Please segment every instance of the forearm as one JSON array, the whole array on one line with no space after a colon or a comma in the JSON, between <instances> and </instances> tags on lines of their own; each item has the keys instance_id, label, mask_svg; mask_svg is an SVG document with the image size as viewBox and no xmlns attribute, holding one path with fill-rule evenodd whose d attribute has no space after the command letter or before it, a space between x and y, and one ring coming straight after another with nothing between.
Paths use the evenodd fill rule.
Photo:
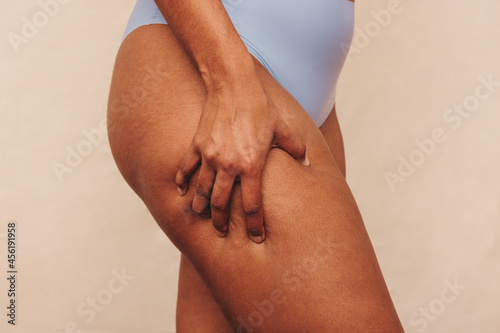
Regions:
<instances>
[{"instance_id":1,"label":"forearm","mask_svg":"<svg viewBox=\"0 0 500 333\"><path fill-rule=\"evenodd\" d=\"M185 195L192 175L199 167L200 173L196 186L196 195L193 199L191 209L198 214L204 214L207 210L212 212L213 225L222 238L227 232L228 211L231 189L236 178L239 178L244 190L242 197L249 238L256 243L265 241L261 184L262 171L268 154L271 147L280 147L300 162L307 164L305 153L306 148L285 123L257 74L257 66L233 25L220 0L155 0L179 43L192 59L202 78L206 92L205 103L193 141L179 167L175 179L180 197Z\"/></svg>"},{"instance_id":2,"label":"forearm","mask_svg":"<svg viewBox=\"0 0 500 333\"><path fill-rule=\"evenodd\" d=\"M242 83L242 79L249 75L254 76L255 71L252 59L233 25L220 0L154 0L179 41L192 58L201 74L207 89L215 89L234 84Z\"/></svg>"}]
</instances>

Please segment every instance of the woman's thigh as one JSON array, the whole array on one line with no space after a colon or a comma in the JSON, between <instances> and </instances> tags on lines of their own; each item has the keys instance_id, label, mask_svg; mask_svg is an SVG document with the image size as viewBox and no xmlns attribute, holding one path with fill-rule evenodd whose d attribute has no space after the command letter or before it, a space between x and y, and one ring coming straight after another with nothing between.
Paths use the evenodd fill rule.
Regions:
<instances>
[{"instance_id":1,"label":"woman's thigh","mask_svg":"<svg viewBox=\"0 0 500 333\"><path fill-rule=\"evenodd\" d=\"M176 312L177 332L184 333L193 332L222 333L233 332L228 322L222 313L205 283L196 270L185 256L182 254L179 276L178 296ZM321 125L320 130L331 151L340 170L345 175L345 159L343 141L336 113L335 105L326 121Z\"/></svg>"},{"instance_id":2,"label":"woman's thigh","mask_svg":"<svg viewBox=\"0 0 500 333\"><path fill-rule=\"evenodd\" d=\"M230 325L204 282L196 270L185 256L181 254L181 259L179 275L178 292L176 315L176 332L181 333L228 333L233 332Z\"/></svg>"},{"instance_id":3,"label":"woman's thigh","mask_svg":"<svg viewBox=\"0 0 500 333\"><path fill-rule=\"evenodd\" d=\"M357 207L343 176L325 140L313 121L300 106L261 66L256 71L285 121L306 144L310 166L306 167L279 149L271 149L263 174L262 187L267 239L263 244L255 244L248 238L241 206L241 185L235 184L232 196L228 235L223 239L217 235L209 217L198 216L190 210L197 174L193 176L186 196L179 196L174 181L175 173L194 136L205 101L205 90L198 72L167 26L154 25L138 28L125 40L117 56L110 95L108 117L109 136L114 157L123 176L145 203L164 232L195 267L234 329L246 332L254 331L291 332L319 331L400 332L401 328Z\"/></svg>"}]
</instances>

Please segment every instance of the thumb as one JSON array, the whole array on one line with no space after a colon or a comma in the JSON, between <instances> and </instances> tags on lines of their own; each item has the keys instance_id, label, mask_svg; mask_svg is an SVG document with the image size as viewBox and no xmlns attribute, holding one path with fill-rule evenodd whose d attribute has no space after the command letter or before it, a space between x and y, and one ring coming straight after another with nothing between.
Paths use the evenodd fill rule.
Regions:
<instances>
[{"instance_id":1,"label":"thumb","mask_svg":"<svg viewBox=\"0 0 500 333\"><path fill-rule=\"evenodd\" d=\"M306 155L306 146L291 130L284 122L283 120L279 120L277 125L274 137L274 146L278 147L289 153L293 157L300 162L306 166L309 166L309 161Z\"/></svg>"}]
</instances>

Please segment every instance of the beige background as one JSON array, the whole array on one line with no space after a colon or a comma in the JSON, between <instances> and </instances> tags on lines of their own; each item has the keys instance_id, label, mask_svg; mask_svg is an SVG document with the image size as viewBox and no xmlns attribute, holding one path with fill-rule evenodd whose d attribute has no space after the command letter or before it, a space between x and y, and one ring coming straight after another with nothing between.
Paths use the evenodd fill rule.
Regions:
<instances>
[{"instance_id":1,"label":"beige background","mask_svg":"<svg viewBox=\"0 0 500 333\"><path fill-rule=\"evenodd\" d=\"M442 118L454 104L474 101L475 90L481 76L500 82L500 25L498 18L500 3L496 0L453 1L401 0L399 10L383 28L370 12L392 8L389 0L358 1L356 11L357 38L339 82L338 111L346 142L349 183L359 204L396 306L407 332L473 332L492 333L500 331L500 242L499 212L500 158L500 90L497 86L460 125ZM54 162L65 163L67 148L74 149L86 140L83 132L98 128L105 115L108 90L114 59L124 27L134 4L133 0L94 0L66 1L42 28L15 52L7 37L10 32L20 34L24 16L30 20L41 10L36 0L11 1L0 0L1 39L0 82L0 269L6 271L6 230L8 221L18 221L18 316L16 329L6 324L7 284L5 278L0 279L1 332L62 332L73 324L83 332L174 332L174 315L179 255L156 225L141 202L123 181L114 165L106 139L91 146L92 151L59 180L52 166ZM398 173L399 156L408 160L410 156L420 164L392 189L385 178L387 172ZM424 160L415 141L432 138L432 132L440 130L441 140ZM106 304L92 315L86 302L97 297ZM122 288L113 276L123 270L130 278ZM430 308L429 320L420 315L421 308ZM448 290L448 283L458 283L462 290ZM360 32L366 29L371 36L364 39Z\"/></svg>"}]
</instances>

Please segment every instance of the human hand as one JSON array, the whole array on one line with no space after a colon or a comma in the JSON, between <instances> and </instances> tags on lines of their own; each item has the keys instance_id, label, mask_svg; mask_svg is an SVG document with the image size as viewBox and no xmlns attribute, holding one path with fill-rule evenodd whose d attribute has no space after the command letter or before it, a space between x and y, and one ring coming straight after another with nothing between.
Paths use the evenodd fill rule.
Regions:
<instances>
[{"instance_id":1,"label":"human hand","mask_svg":"<svg viewBox=\"0 0 500 333\"><path fill-rule=\"evenodd\" d=\"M265 240L265 234L261 186L261 178L267 155L272 148L280 148L305 165L310 165L305 153L307 147L296 137L285 123L273 102L256 76L237 84L213 90L207 89L207 98L197 131L175 177L175 181L178 186L180 195L186 195L188 182L195 170L200 166L192 207L196 213L201 214L210 207L213 225L222 237L228 233L229 204L233 185L237 178L241 180L242 202L249 237L257 244Z\"/></svg>"}]
</instances>

